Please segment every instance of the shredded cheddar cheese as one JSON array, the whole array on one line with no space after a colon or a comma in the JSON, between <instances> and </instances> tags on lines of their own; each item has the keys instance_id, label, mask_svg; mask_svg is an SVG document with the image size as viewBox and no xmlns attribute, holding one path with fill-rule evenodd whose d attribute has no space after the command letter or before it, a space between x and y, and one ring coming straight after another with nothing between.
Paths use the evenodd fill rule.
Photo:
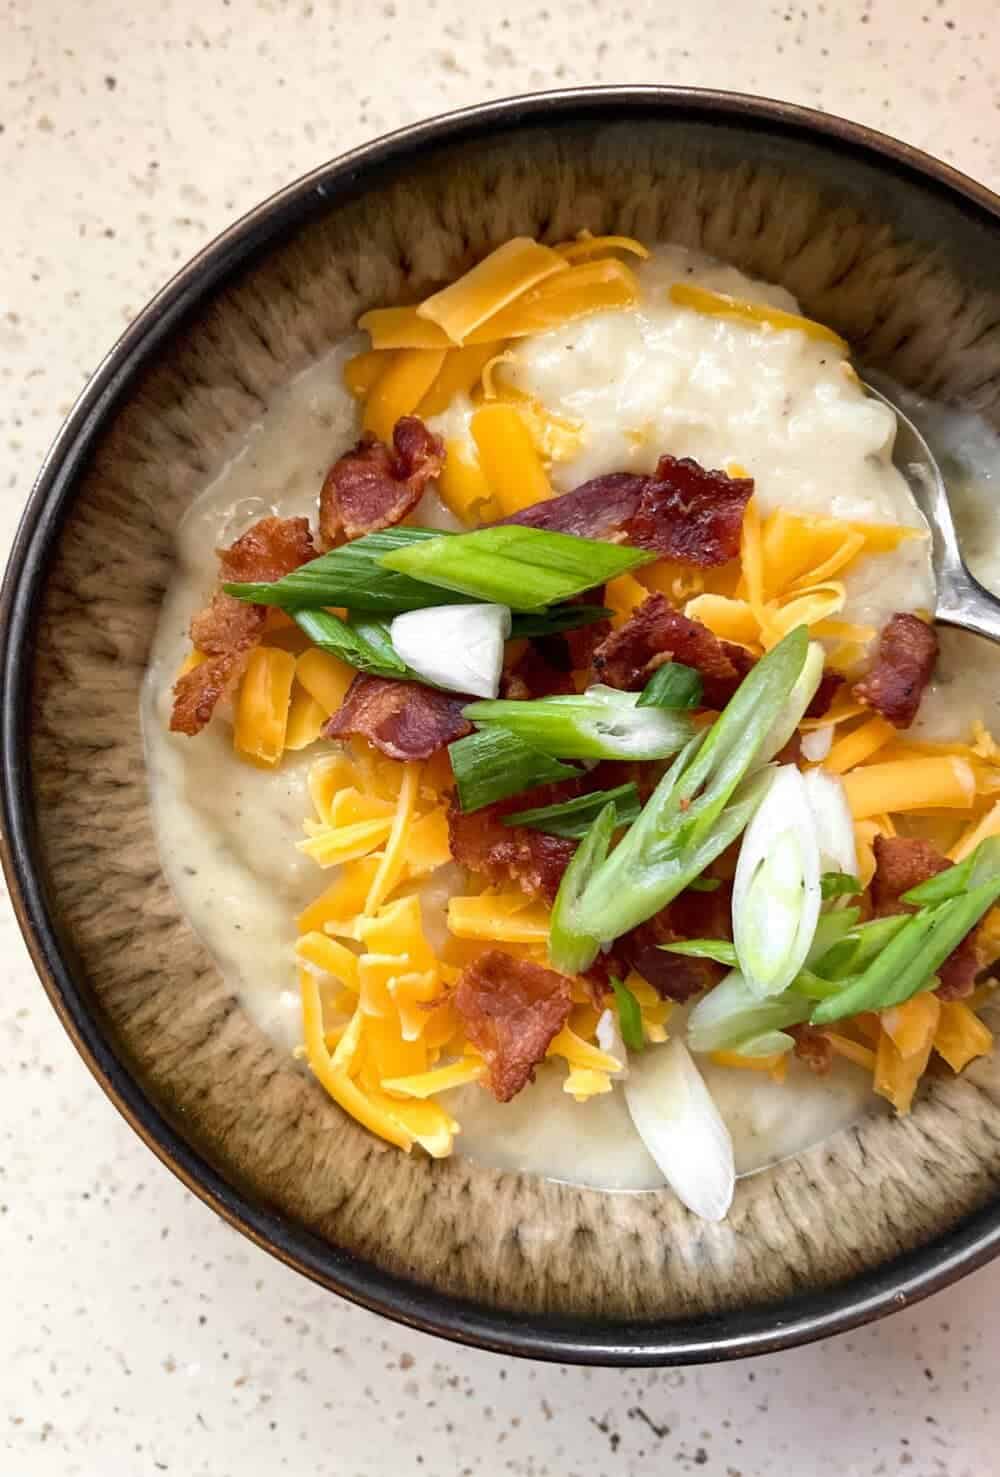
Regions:
<instances>
[{"instance_id":1,"label":"shredded cheddar cheese","mask_svg":"<svg viewBox=\"0 0 1000 1477\"><path fill-rule=\"evenodd\" d=\"M453 344L463 344L471 333L528 290L555 273L569 271L567 261L560 254L528 237L517 237L503 244L456 281L424 301L416 310L420 318L440 326Z\"/></svg>"},{"instance_id":2,"label":"shredded cheddar cheese","mask_svg":"<svg viewBox=\"0 0 1000 1477\"><path fill-rule=\"evenodd\" d=\"M740 321L756 327L763 327L782 332L797 331L810 338L833 343L845 356L849 351L848 345L835 331L822 324L785 310L736 298L688 283L678 282L670 288L670 299L676 304L704 314Z\"/></svg>"},{"instance_id":3,"label":"shredded cheddar cheese","mask_svg":"<svg viewBox=\"0 0 1000 1477\"><path fill-rule=\"evenodd\" d=\"M487 320L468 336L471 343L491 338L516 339L557 329L572 321L603 311L630 309L635 305L640 296L638 281L629 267L614 258L582 263L570 267L558 277L551 278Z\"/></svg>"},{"instance_id":4,"label":"shredded cheddar cheese","mask_svg":"<svg viewBox=\"0 0 1000 1477\"><path fill-rule=\"evenodd\" d=\"M631 237L614 235L594 236L588 231L581 231L574 240L557 245L554 249L568 261L578 261L603 252L622 251L636 256L644 260L649 258L650 252L643 244Z\"/></svg>"},{"instance_id":5,"label":"shredded cheddar cheese","mask_svg":"<svg viewBox=\"0 0 1000 1477\"><path fill-rule=\"evenodd\" d=\"M272 766L278 763L284 750L292 687L296 669L295 657L282 649L259 646L251 654L237 696L233 733L234 748L242 755L262 765Z\"/></svg>"},{"instance_id":6,"label":"shredded cheddar cheese","mask_svg":"<svg viewBox=\"0 0 1000 1477\"><path fill-rule=\"evenodd\" d=\"M477 448L480 462L487 484L503 515L509 516L551 496L551 487L527 424L515 406L501 402L481 404L472 417L471 432Z\"/></svg>"},{"instance_id":7,"label":"shredded cheddar cheese","mask_svg":"<svg viewBox=\"0 0 1000 1477\"><path fill-rule=\"evenodd\" d=\"M392 355L386 368L373 385L365 403L362 428L384 442L391 444L393 429L400 418L411 415L431 388L443 366L447 351L443 349L413 348L399 350Z\"/></svg>"}]
</instances>

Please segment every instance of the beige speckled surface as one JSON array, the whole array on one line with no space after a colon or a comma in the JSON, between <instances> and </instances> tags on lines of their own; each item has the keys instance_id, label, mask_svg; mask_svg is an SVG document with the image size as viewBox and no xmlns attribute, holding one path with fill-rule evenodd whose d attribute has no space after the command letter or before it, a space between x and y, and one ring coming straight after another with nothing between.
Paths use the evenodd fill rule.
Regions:
<instances>
[{"instance_id":1,"label":"beige speckled surface","mask_svg":"<svg viewBox=\"0 0 1000 1477\"><path fill-rule=\"evenodd\" d=\"M874 1329L780 1358L703 1371L623 1374L514 1364L405 1333L324 1295L249 1246L192 1200L124 1127L75 1058L34 980L12 922L0 919L0 1249L0 1471L7 1477L137 1477L162 1472L260 1477L283 1472L359 1477L418 1473L582 1477L702 1471L726 1477L897 1473L981 1477L992 1471L1000 1418L993 1414L992 1373L1000 1347L991 1313L998 1268ZM994 0L854 0L790 6L638 0L622 7L439 0L438 4L133 3L36 0L7 10L0 53L0 146L8 211L0 281L0 431L4 448L0 537L8 538L44 447L83 380L129 316L169 273L236 213L321 159L395 124L486 96L575 81L679 81L744 88L820 105L901 134L995 185L1000 183L1000 56L990 39Z\"/></svg>"}]
</instances>

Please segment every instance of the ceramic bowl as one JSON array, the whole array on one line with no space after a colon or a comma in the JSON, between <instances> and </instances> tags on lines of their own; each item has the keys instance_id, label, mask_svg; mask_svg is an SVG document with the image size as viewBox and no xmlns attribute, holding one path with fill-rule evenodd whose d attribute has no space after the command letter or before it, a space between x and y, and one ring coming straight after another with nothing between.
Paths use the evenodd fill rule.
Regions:
<instances>
[{"instance_id":1,"label":"ceramic bowl","mask_svg":"<svg viewBox=\"0 0 1000 1477\"><path fill-rule=\"evenodd\" d=\"M728 94L640 88L569 91L486 105L405 129L321 168L252 211L189 264L135 320L86 387L40 474L15 546L3 594L2 789L6 877L43 985L94 1076L145 1141L193 1191L255 1241L328 1288L401 1322L495 1350L584 1363L676 1364L762 1352L841 1330L926 1294L994 1255L1000 1240L1000 1060L933 1084L909 1118L876 1117L739 1184L729 1221L711 1226L689 1216L670 1193L605 1194L482 1167L460 1157L437 1163L384 1150L258 1031L182 916L160 870L151 823L139 720L139 690L162 595L174 562L173 533L187 504L278 386L344 334L368 306L414 300L515 233L560 240L583 227L702 248L795 292L807 313L838 328L864 362L923 392L1000 417L1000 200L945 166L864 128L789 106Z\"/></svg>"}]
</instances>

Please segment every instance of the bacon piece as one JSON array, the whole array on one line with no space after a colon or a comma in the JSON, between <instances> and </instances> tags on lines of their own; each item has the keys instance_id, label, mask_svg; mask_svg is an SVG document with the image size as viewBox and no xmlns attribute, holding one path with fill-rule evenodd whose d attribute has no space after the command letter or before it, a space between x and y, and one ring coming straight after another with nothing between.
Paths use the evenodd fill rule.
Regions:
<instances>
[{"instance_id":1,"label":"bacon piece","mask_svg":"<svg viewBox=\"0 0 1000 1477\"><path fill-rule=\"evenodd\" d=\"M570 665L573 670L585 671L591 666L595 650L612 632L610 621L606 619L567 631L561 637L567 647Z\"/></svg>"},{"instance_id":2,"label":"bacon piece","mask_svg":"<svg viewBox=\"0 0 1000 1477\"><path fill-rule=\"evenodd\" d=\"M912 614L896 612L881 632L875 665L868 675L853 686L853 695L861 703L874 709L897 728L908 728L916 716L923 693L931 678L938 653L938 639L933 627Z\"/></svg>"},{"instance_id":3,"label":"bacon piece","mask_svg":"<svg viewBox=\"0 0 1000 1477\"><path fill-rule=\"evenodd\" d=\"M825 716L829 710L837 693L845 680L840 674L830 671L825 671L822 676L818 687L805 713L806 718L815 719Z\"/></svg>"},{"instance_id":4,"label":"bacon piece","mask_svg":"<svg viewBox=\"0 0 1000 1477\"><path fill-rule=\"evenodd\" d=\"M636 515L643 490L650 479L644 476L627 473L613 473L596 478L565 494L532 505L500 521L594 539L624 541L627 529Z\"/></svg>"},{"instance_id":5,"label":"bacon piece","mask_svg":"<svg viewBox=\"0 0 1000 1477\"><path fill-rule=\"evenodd\" d=\"M719 565L738 556L744 510L753 492L752 479L732 479L723 472L706 470L693 460L662 456L652 477L618 473L599 477L562 496L532 506L502 521L597 539L621 541L688 563L704 566Z\"/></svg>"},{"instance_id":6,"label":"bacon piece","mask_svg":"<svg viewBox=\"0 0 1000 1477\"><path fill-rule=\"evenodd\" d=\"M832 1068L834 1054L832 1044L825 1032L804 1023L789 1027L787 1032L795 1038L794 1055L803 1062L817 1075L826 1076Z\"/></svg>"},{"instance_id":7,"label":"bacon piece","mask_svg":"<svg viewBox=\"0 0 1000 1477\"><path fill-rule=\"evenodd\" d=\"M209 658L176 680L170 730L194 736L208 723L218 702L233 690L246 667L250 654L263 635L267 611L264 606L249 604L219 590L190 624L192 644ZM266 582L277 580L316 556L307 518L267 517L254 525L227 549L218 552L222 582Z\"/></svg>"},{"instance_id":8,"label":"bacon piece","mask_svg":"<svg viewBox=\"0 0 1000 1477\"><path fill-rule=\"evenodd\" d=\"M660 945L691 938L731 938L731 885L724 884L711 893L687 889L658 913L617 940L605 957L609 971L624 976L631 968L642 976L662 998L682 1003L719 983L727 970L713 960L692 958L665 952Z\"/></svg>"},{"instance_id":9,"label":"bacon piece","mask_svg":"<svg viewBox=\"0 0 1000 1477\"><path fill-rule=\"evenodd\" d=\"M450 743L471 733L473 727L461 714L469 699L461 696L453 697L415 682L383 678L359 673L353 681L340 708L327 722L322 731L325 737L362 736L390 758L403 761L428 758Z\"/></svg>"},{"instance_id":10,"label":"bacon piece","mask_svg":"<svg viewBox=\"0 0 1000 1477\"><path fill-rule=\"evenodd\" d=\"M278 580L317 556L308 521L305 517L283 518L271 516L258 521L227 549L218 552L221 581L262 583Z\"/></svg>"},{"instance_id":11,"label":"bacon piece","mask_svg":"<svg viewBox=\"0 0 1000 1477\"><path fill-rule=\"evenodd\" d=\"M453 796L448 815L450 848L456 861L488 878L494 885L514 881L528 894L541 897L551 904L555 897L564 872L578 844L574 839L557 837L528 827L503 825L503 817L512 813L564 801L584 792L581 781L567 780L560 783L540 786L470 813L461 812Z\"/></svg>"},{"instance_id":12,"label":"bacon piece","mask_svg":"<svg viewBox=\"0 0 1000 1477\"><path fill-rule=\"evenodd\" d=\"M367 432L354 449L338 459L327 473L320 495L320 534L325 546L330 548L342 538L350 539L398 524L420 500L428 482L440 474L445 454L442 440L431 433L419 418L412 416L399 419L394 428L392 449Z\"/></svg>"},{"instance_id":13,"label":"bacon piece","mask_svg":"<svg viewBox=\"0 0 1000 1477\"><path fill-rule=\"evenodd\" d=\"M555 695L567 695L576 692L567 657L565 667L561 667L548 659L548 645L545 650L536 642L529 645L523 654L501 678L501 697L512 700L529 700ZM559 655L558 649L552 654Z\"/></svg>"},{"instance_id":14,"label":"bacon piece","mask_svg":"<svg viewBox=\"0 0 1000 1477\"><path fill-rule=\"evenodd\" d=\"M877 914L881 916L901 911L904 905L899 905L900 895L948 868L953 864L929 842L920 838L888 837L880 834L875 837L873 845L876 867L871 886L873 904Z\"/></svg>"},{"instance_id":15,"label":"bacon piece","mask_svg":"<svg viewBox=\"0 0 1000 1477\"><path fill-rule=\"evenodd\" d=\"M453 995L454 1004L470 1042L480 1050L488 1066L488 1087L500 1103L510 1101L534 1076L534 1068L543 1059L550 1044L568 1018L571 1007L570 979L524 959L517 959L499 950L488 950L463 971Z\"/></svg>"},{"instance_id":16,"label":"bacon piece","mask_svg":"<svg viewBox=\"0 0 1000 1477\"><path fill-rule=\"evenodd\" d=\"M722 708L754 664L754 658L743 647L718 638L705 626L673 609L661 593L649 597L620 628L598 647L594 654L593 665L597 680L618 689L637 690L644 686L657 668L669 660L674 660L697 669L702 675L705 707Z\"/></svg>"},{"instance_id":17,"label":"bacon piece","mask_svg":"<svg viewBox=\"0 0 1000 1477\"><path fill-rule=\"evenodd\" d=\"M931 843L918 838L888 837L876 835L873 846L876 868L872 883L872 898L877 917L916 911L912 906L900 901L901 894L951 867L953 863L943 856ZM937 971L940 982L936 992L942 1000L957 1000L972 993L976 978L985 961L981 959L979 947L980 923L970 931Z\"/></svg>"}]
</instances>

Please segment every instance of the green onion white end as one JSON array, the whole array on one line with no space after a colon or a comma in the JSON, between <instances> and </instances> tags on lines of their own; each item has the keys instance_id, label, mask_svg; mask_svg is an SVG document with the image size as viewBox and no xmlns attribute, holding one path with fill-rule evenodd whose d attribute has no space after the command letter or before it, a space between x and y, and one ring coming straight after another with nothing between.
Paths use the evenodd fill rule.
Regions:
<instances>
[{"instance_id":1,"label":"green onion white end","mask_svg":"<svg viewBox=\"0 0 1000 1477\"><path fill-rule=\"evenodd\" d=\"M822 872L838 872L856 877L858 871L856 845L853 821L842 782L838 777L817 769L806 773L803 778L808 805L814 822Z\"/></svg>"},{"instance_id":2,"label":"green onion white end","mask_svg":"<svg viewBox=\"0 0 1000 1477\"><path fill-rule=\"evenodd\" d=\"M825 655L824 649L819 642L809 642L802 667L793 685L761 745L755 760L755 766L763 766L780 752L792 737L814 697L823 675Z\"/></svg>"},{"instance_id":3,"label":"green onion white end","mask_svg":"<svg viewBox=\"0 0 1000 1477\"><path fill-rule=\"evenodd\" d=\"M734 941L740 966L750 989L760 997L774 996L785 990L802 968L812 942L820 910L820 856L816 828L802 774L791 764L778 768L766 794L744 834L734 882L732 906Z\"/></svg>"},{"instance_id":4,"label":"green onion white end","mask_svg":"<svg viewBox=\"0 0 1000 1477\"><path fill-rule=\"evenodd\" d=\"M507 605L485 603L481 604L450 604L406 612L395 617L390 626L391 641L395 650L411 670L441 689L495 699L499 690L505 643L511 632L511 611Z\"/></svg>"},{"instance_id":5,"label":"green onion white end","mask_svg":"<svg viewBox=\"0 0 1000 1477\"><path fill-rule=\"evenodd\" d=\"M629 1058L629 1075L624 1084L625 1097L635 1129L669 1185L686 1207L706 1221L723 1221L732 1203L735 1183L734 1151L729 1131L691 1055L679 1039Z\"/></svg>"},{"instance_id":6,"label":"green onion white end","mask_svg":"<svg viewBox=\"0 0 1000 1477\"><path fill-rule=\"evenodd\" d=\"M687 1024L687 1042L693 1052L702 1053L724 1050L738 1051L752 1041L772 1032L783 1032L787 1027L807 1020L813 1007L812 1001L801 995L786 994L762 1000L748 985L742 974L734 970L696 1003L689 1016Z\"/></svg>"}]
</instances>

